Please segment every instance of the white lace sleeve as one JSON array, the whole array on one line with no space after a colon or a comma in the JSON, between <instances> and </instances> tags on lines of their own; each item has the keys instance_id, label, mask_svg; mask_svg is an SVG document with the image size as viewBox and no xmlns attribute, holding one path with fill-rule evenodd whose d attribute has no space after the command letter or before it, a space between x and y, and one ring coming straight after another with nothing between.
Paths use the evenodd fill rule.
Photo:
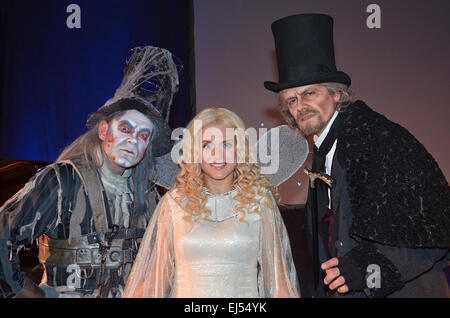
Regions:
<instances>
[{"instance_id":1,"label":"white lace sleeve","mask_svg":"<svg viewBox=\"0 0 450 318\"><path fill-rule=\"evenodd\" d=\"M275 201L270 194L270 198L264 198L261 207L261 215L262 219L260 237L260 253L259 260L260 270L258 274L258 281L260 296L268 298L277 297L300 297L300 291L295 266L293 260L290 243L285 225Z\"/></svg>"},{"instance_id":2,"label":"white lace sleeve","mask_svg":"<svg viewBox=\"0 0 450 318\"><path fill-rule=\"evenodd\" d=\"M171 211L173 202L168 193L166 193L155 210L146 230L130 275L125 288L123 297L127 298L140 297L144 298L155 297L161 298L170 296L173 282L174 267L173 234L173 225Z\"/></svg>"}]
</instances>

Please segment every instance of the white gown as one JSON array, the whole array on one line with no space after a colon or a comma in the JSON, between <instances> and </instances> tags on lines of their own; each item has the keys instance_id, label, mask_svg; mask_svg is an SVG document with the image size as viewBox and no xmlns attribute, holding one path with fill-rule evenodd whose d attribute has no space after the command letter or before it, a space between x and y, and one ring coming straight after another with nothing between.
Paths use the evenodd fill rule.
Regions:
<instances>
[{"instance_id":1,"label":"white gown","mask_svg":"<svg viewBox=\"0 0 450 318\"><path fill-rule=\"evenodd\" d=\"M173 190L167 193L160 202L146 231L124 292L124 297L174 297L229 298L286 297L299 297L299 288L287 233L279 211L271 195L267 198L257 197L261 203L260 214L252 213L247 215L244 223L239 220L240 214L234 210L238 203L234 198L238 190L236 189L224 194L207 194L208 198L206 205L212 212L208 219L195 222L190 222L183 219L186 214L173 198L177 193Z\"/></svg>"}]
</instances>

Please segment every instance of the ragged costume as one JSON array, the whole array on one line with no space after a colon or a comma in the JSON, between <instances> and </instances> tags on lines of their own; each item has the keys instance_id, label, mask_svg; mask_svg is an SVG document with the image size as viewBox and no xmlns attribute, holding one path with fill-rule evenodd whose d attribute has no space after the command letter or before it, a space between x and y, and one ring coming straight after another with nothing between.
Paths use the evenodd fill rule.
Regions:
<instances>
[{"instance_id":1,"label":"ragged costume","mask_svg":"<svg viewBox=\"0 0 450 318\"><path fill-rule=\"evenodd\" d=\"M4 297L13 297L24 289L28 278L20 269L18 251L26 245L38 239L39 243L39 259L45 270L40 288L45 291L45 297L61 297L56 288L69 286L74 295L82 297L121 297L129 273L136 255L139 242L144 234L147 224L160 197L155 185L170 188L174 182L178 169L169 156L172 145L171 132L166 121L168 117L173 94L178 90L178 74L170 52L160 48L148 46L133 49L131 58L127 62L123 81L113 97L88 118L87 125L89 131L66 149L56 162L42 169L15 195L0 208L0 294ZM107 121L114 122L116 114L126 114L131 111L135 112L132 118L143 118L151 124L151 136L143 157L120 174L116 174L106 165L109 161L99 138L99 123ZM146 83L157 84L153 92L141 94L139 86ZM121 154L125 158L133 158L137 155L131 146L120 146L125 149ZM136 145L136 134L123 140ZM130 131L140 126L124 121ZM82 141L87 147L80 151L78 146ZM95 138L88 141L89 133ZM96 161L90 157L101 158Z\"/></svg>"}]
</instances>

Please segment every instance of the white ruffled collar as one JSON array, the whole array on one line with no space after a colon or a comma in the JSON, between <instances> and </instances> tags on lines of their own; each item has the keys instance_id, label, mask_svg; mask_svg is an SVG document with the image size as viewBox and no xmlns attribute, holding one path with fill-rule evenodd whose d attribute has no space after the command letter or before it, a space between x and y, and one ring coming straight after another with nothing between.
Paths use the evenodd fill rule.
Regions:
<instances>
[{"instance_id":1,"label":"white ruffled collar","mask_svg":"<svg viewBox=\"0 0 450 318\"><path fill-rule=\"evenodd\" d=\"M234 199L240 189L238 186L233 186L230 190L224 193L220 194L216 194L209 192L207 188L203 187L202 191L207 197L208 200L206 204L206 207L211 210L211 215L205 220L216 222L221 222L234 217L238 216L240 213L236 211L236 207L238 203Z\"/></svg>"}]
</instances>

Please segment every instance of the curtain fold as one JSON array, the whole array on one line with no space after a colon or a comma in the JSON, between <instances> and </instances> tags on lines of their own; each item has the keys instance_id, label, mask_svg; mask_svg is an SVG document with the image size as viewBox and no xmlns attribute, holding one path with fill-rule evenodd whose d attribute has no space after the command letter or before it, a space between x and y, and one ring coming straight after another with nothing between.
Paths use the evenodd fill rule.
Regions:
<instances>
[{"instance_id":1,"label":"curtain fold","mask_svg":"<svg viewBox=\"0 0 450 318\"><path fill-rule=\"evenodd\" d=\"M192 33L193 21L192 0L186 1L169 0L165 1L139 0L125 1L121 0L97 1L79 0L74 2L80 7L81 28L68 28L66 21L74 12L66 8L75 1L57 0L29 1L5 0L0 5L0 158L7 158L46 161L54 161L61 151L77 137L86 131L85 122L89 114L95 111L114 95L115 90L120 84L126 59L132 47L150 45L166 48L173 53L176 63L184 66L180 70L180 88L174 97L169 124L172 129L185 126L195 113L195 83L190 72L194 70L193 41Z\"/></svg>"}]
</instances>

